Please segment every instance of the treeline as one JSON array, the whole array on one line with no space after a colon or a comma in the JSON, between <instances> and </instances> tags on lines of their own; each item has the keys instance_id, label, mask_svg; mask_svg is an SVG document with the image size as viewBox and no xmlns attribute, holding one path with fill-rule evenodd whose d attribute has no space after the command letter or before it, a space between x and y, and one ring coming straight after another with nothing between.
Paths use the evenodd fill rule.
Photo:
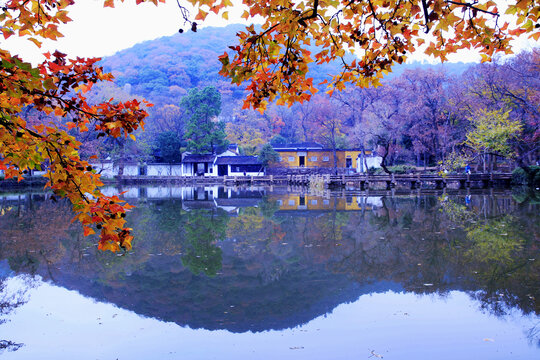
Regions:
<instances>
[{"instance_id":1,"label":"treeline","mask_svg":"<svg viewBox=\"0 0 540 360\"><path fill-rule=\"evenodd\" d=\"M513 159L521 166L535 163L538 159L540 79L540 50L522 53L508 60L475 65L460 75L452 75L441 69L407 69L399 76L386 81L382 87L365 89L351 87L342 92L336 92L330 97L322 92L315 95L311 101L288 108L272 106L266 114L261 116L254 112L242 112L227 127L230 139L251 148L267 140L288 142L317 141L329 147L345 148L352 147L376 148L385 161L385 165L408 164L419 166L432 166L440 164L450 169L474 162L479 168L494 168L496 159L507 158Z\"/></svg>"},{"instance_id":2,"label":"treeline","mask_svg":"<svg viewBox=\"0 0 540 360\"><path fill-rule=\"evenodd\" d=\"M376 149L383 158L385 167L400 164L423 166L441 165L450 169L470 163L482 168L493 168L501 158L514 159L521 167L538 161L539 85L540 51L525 52L507 60L468 66L457 64L446 66L399 67L383 81L383 86L369 89L353 88L328 96L323 88L309 101L289 108L272 104L264 114L242 108L245 91L218 75L220 67L217 57L226 50L226 45L234 43L234 36L241 26L230 26L226 28L209 28L199 33L181 34L143 43L103 60L104 69L115 73L115 82L96 87L89 96L96 101L113 97L121 100L136 97L145 98L154 103L144 133L137 134L137 142L116 139L105 143L88 136L83 144L94 151L98 149L103 157L152 160L158 150L171 144L184 149L188 143L186 135L190 111L181 105L191 89L215 87L221 95L220 120L225 122L228 142L239 144L245 154L257 154L265 143L316 141L328 147ZM337 64L331 64L324 68L313 69L314 84L323 81L327 73L337 72Z\"/></svg>"}]
</instances>

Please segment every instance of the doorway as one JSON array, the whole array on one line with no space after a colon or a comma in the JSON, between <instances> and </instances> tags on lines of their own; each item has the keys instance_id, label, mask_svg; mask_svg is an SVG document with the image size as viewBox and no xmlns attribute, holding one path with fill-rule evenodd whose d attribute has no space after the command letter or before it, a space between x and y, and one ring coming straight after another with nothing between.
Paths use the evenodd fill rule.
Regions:
<instances>
[{"instance_id":1,"label":"doorway","mask_svg":"<svg viewBox=\"0 0 540 360\"><path fill-rule=\"evenodd\" d=\"M218 165L218 176L227 176L228 174L228 165Z\"/></svg>"}]
</instances>

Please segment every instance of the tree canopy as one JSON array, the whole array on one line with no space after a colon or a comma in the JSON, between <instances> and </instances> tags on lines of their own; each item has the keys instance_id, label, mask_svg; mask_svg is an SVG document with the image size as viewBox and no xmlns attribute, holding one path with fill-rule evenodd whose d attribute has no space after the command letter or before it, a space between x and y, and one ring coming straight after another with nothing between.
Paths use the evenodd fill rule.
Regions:
<instances>
[{"instance_id":1,"label":"tree canopy","mask_svg":"<svg viewBox=\"0 0 540 360\"><path fill-rule=\"evenodd\" d=\"M291 104L308 100L317 90L308 74L310 64L320 65L337 59L343 64L341 69L328 84L330 92L344 89L346 83L352 83L361 87L378 86L383 75L389 71L394 64L404 62L410 54L420 51L444 61L448 55L463 49L475 49L481 54L484 61L490 60L493 55L499 52L511 54L510 40L524 33L537 40L540 36L538 23L540 0L523 0L509 1L503 15L495 1L487 0L464 1L442 0L373 0L361 1L335 0L306 2L297 0L281 1L269 0L263 1L241 0L247 8L242 15L245 19L261 17L263 21L262 29L257 29L252 25L237 34L239 42L219 58L222 64L221 74L230 78L233 83L240 84L247 80L249 93L244 106L264 110L267 104L275 100L280 104ZM221 13L224 18L228 17L227 9L235 5L229 0L188 0L199 8L196 19L204 20L209 12ZM310 51L312 43L318 47L314 54ZM357 56L347 56L349 51Z\"/></svg>"},{"instance_id":2,"label":"tree canopy","mask_svg":"<svg viewBox=\"0 0 540 360\"><path fill-rule=\"evenodd\" d=\"M76 217L83 225L85 236L94 233L93 224L101 231L99 248L112 250L131 247L130 229L125 227L125 212L131 207L115 196L105 196L99 189L102 183L87 161L80 160L79 152L81 144L73 135L74 131L83 132L94 130L99 136L126 137L143 125L147 114L144 109L148 104L136 100L117 102L112 99L96 105L88 103L85 94L96 82L113 80L112 75L106 73L95 63L100 59L71 59L59 51L45 54L46 60L38 66L34 66L0 47L0 167L6 178L17 177L20 181L28 170L46 170L47 184L57 195L68 198L72 202ZM71 0L52 0L32 1L10 0L4 2L0 16L0 30L6 39L13 35L24 37L38 46L46 39L55 40L63 35L58 30L59 25L69 22L67 8L75 2ZM43 121L25 117L27 109L54 116Z\"/></svg>"},{"instance_id":3,"label":"tree canopy","mask_svg":"<svg viewBox=\"0 0 540 360\"><path fill-rule=\"evenodd\" d=\"M189 116L184 137L187 141L187 150L198 154L207 153L215 153L224 150L229 143L226 141L225 126L224 122L218 120L217 117L221 111L221 94L213 87L206 87L202 90L196 89L191 89L186 97L182 99L181 104L186 110L187 115Z\"/></svg>"}]
</instances>

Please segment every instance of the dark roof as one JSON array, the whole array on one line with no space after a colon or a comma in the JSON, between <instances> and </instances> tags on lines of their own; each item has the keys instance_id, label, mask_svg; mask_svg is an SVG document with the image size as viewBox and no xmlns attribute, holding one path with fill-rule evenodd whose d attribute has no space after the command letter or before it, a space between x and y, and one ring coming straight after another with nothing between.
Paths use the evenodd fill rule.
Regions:
<instances>
[{"instance_id":1,"label":"dark roof","mask_svg":"<svg viewBox=\"0 0 540 360\"><path fill-rule=\"evenodd\" d=\"M322 145L315 142L305 142L301 143L296 143L279 145L275 145L272 147L276 150L295 149L322 149Z\"/></svg>"},{"instance_id":2,"label":"dark roof","mask_svg":"<svg viewBox=\"0 0 540 360\"><path fill-rule=\"evenodd\" d=\"M188 155L187 155L183 158L182 162L187 163L209 162L213 162L215 155L211 154L190 154Z\"/></svg>"},{"instance_id":3,"label":"dark roof","mask_svg":"<svg viewBox=\"0 0 540 360\"><path fill-rule=\"evenodd\" d=\"M224 206L245 207L253 207L258 205L261 200L260 198L239 198L225 199L217 198L215 200L218 206Z\"/></svg>"},{"instance_id":4,"label":"dark roof","mask_svg":"<svg viewBox=\"0 0 540 360\"><path fill-rule=\"evenodd\" d=\"M261 165L261 163L256 156L223 156L223 157L219 157L216 161L217 166L218 165Z\"/></svg>"}]
</instances>

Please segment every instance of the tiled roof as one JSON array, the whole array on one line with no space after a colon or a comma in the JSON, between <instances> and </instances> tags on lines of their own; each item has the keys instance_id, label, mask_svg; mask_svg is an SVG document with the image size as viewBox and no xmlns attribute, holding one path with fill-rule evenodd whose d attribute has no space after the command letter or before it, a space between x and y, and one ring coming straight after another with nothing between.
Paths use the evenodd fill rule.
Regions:
<instances>
[{"instance_id":1,"label":"tiled roof","mask_svg":"<svg viewBox=\"0 0 540 360\"><path fill-rule=\"evenodd\" d=\"M186 163L207 162L213 162L215 155L211 154L188 154L190 155L186 155L183 159L182 162Z\"/></svg>"},{"instance_id":2,"label":"tiled roof","mask_svg":"<svg viewBox=\"0 0 540 360\"><path fill-rule=\"evenodd\" d=\"M217 166L218 165L261 165L261 163L256 156L223 156L223 157L219 157L216 161Z\"/></svg>"},{"instance_id":3,"label":"tiled roof","mask_svg":"<svg viewBox=\"0 0 540 360\"><path fill-rule=\"evenodd\" d=\"M295 149L322 149L322 145L315 142L305 142L301 143L294 143L290 144L276 145L272 147L276 150Z\"/></svg>"}]
</instances>

